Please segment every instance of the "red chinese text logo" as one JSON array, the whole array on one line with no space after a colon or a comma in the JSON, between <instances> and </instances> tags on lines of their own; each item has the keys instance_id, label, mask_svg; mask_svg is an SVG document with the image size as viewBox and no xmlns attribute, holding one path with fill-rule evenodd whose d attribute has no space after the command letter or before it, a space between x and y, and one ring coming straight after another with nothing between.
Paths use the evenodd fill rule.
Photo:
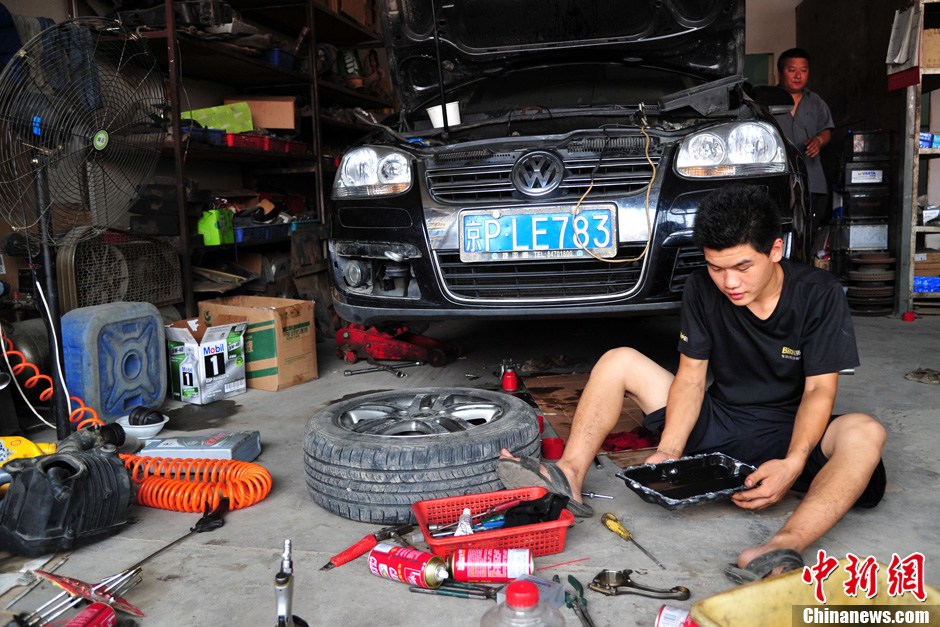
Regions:
<instances>
[{"instance_id":1,"label":"red chinese text logo","mask_svg":"<svg viewBox=\"0 0 940 627\"><path fill-rule=\"evenodd\" d=\"M910 592L918 601L924 602L926 598L925 585L925 556L918 552L903 558L894 553L886 570L887 594L893 598ZM847 596L855 597L862 591L869 599L877 596L879 583L877 575L881 567L872 555L863 559L853 554L849 553L843 570L848 574L842 586ZM823 550L818 550L815 565L805 566L802 572L802 582L814 586L814 594L817 601L822 604L827 603L824 582L838 569L839 561L835 558L830 556Z\"/></svg>"}]
</instances>

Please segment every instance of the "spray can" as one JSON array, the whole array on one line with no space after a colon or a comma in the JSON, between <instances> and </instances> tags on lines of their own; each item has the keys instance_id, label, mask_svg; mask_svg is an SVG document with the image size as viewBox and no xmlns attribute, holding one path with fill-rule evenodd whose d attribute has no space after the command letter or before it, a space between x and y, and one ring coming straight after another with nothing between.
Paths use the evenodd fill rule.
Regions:
<instances>
[{"instance_id":1,"label":"spray can","mask_svg":"<svg viewBox=\"0 0 940 627\"><path fill-rule=\"evenodd\" d=\"M667 605L663 605L657 615L654 627L698 627L697 623L692 620L689 611L681 608Z\"/></svg>"},{"instance_id":2,"label":"spray can","mask_svg":"<svg viewBox=\"0 0 940 627\"><path fill-rule=\"evenodd\" d=\"M451 577L457 582L508 582L524 575L533 574L534 567L530 549L468 548L460 548L448 557L447 564Z\"/></svg>"},{"instance_id":3,"label":"spray can","mask_svg":"<svg viewBox=\"0 0 940 627\"><path fill-rule=\"evenodd\" d=\"M514 366L510 363L504 362L502 366L501 381L501 387L504 391L511 392L518 390L519 386L519 381L518 376L514 369Z\"/></svg>"},{"instance_id":4,"label":"spray can","mask_svg":"<svg viewBox=\"0 0 940 627\"><path fill-rule=\"evenodd\" d=\"M447 579L448 573L443 558L411 547L404 547L383 543L379 543L370 551L368 559L369 569L374 575L415 586L426 588L437 588Z\"/></svg>"}]
</instances>

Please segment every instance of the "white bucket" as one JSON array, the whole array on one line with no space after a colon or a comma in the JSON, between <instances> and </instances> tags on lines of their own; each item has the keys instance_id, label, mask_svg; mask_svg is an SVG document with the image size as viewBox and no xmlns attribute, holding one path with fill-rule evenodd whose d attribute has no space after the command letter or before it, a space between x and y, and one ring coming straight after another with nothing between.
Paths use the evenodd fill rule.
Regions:
<instances>
[{"instance_id":1,"label":"white bucket","mask_svg":"<svg viewBox=\"0 0 940 627\"><path fill-rule=\"evenodd\" d=\"M455 126L460 124L459 102L453 101L446 104L446 110L448 121L448 126ZM426 109L434 128L442 128L444 124L441 105L437 105Z\"/></svg>"}]
</instances>

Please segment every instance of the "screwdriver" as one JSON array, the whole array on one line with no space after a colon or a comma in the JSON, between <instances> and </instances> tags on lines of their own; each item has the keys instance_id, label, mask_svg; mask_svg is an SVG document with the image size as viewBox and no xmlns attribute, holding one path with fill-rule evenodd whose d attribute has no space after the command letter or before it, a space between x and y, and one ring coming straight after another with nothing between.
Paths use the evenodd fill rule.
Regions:
<instances>
[{"instance_id":1,"label":"screwdriver","mask_svg":"<svg viewBox=\"0 0 940 627\"><path fill-rule=\"evenodd\" d=\"M490 507L486 511L473 515L470 519L475 520L479 518L488 518L504 512L522 503L523 499L515 499ZM459 521L453 523L444 525L432 524L428 526L429 531L436 532L444 532L448 530L452 530L459 525Z\"/></svg>"},{"instance_id":2,"label":"screwdriver","mask_svg":"<svg viewBox=\"0 0 940 627\"><path fill-rule=\"evenodd\" d=\"M611 513L605 513L602 517L602 521L606 527L627 541L632 541L634 545L638 548L657 565L663 569L667 568L654 557L654 556L635 540L632 533L620 522L618 518Z\"/></svg>"}]
</instances>

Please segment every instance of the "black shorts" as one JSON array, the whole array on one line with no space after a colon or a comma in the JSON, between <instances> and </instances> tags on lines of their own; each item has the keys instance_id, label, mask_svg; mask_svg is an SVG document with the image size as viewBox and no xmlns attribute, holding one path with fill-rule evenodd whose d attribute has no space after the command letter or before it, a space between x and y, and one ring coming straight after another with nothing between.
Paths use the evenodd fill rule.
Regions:
<instances>
[{"instance_id":1,"label":"black shorts","mask_svg":"<svg viewBox=\"0 0 940 627\"><path fill-rule=\"evenodd\" d=\"M746 427L725 415L709 394L705 394L701 412L686 445L685 455L719 452L756 467L772 459L781 459L785 457L791 442L793 423L749 421ZM865 490L856 502L855 507L870 508L875 506L882 500L886 486L886 474L883 461L879 462ZM802 473L791 488L797 492L806 492L814 478L828 460L818 443L808 457ZM644 416L643 427L660 434L665 423L665 407ZM833 415L830 421L838 417Z\"/></svg>"}]
</instances>

